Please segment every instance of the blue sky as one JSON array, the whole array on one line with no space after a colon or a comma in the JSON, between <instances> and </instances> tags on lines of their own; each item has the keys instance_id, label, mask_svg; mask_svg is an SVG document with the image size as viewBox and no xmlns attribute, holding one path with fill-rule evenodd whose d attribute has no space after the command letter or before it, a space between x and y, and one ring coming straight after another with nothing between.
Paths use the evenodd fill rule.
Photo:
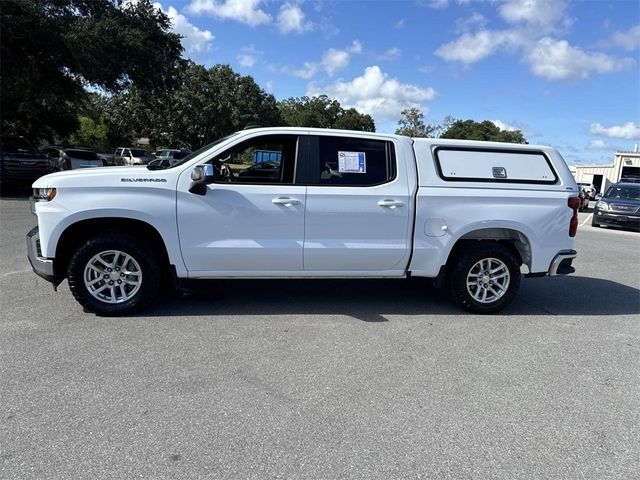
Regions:
<instances>
[{"instance_id":1,"label":"blue sky","mask_svg":"<svg viewBox=\"0 0 640 480\"><path fill-rule=\"evenodd\" d=\"M518 0L488 1L450 0L384 1L163 0L156 5L171 16L174 30L184 36L185 56L207 66L224 62L240 73L249 75L279 100L293 96L326 94L339 100L343 107L353 107L374 117L378 132L394 132L402 108L421 107L428 123L439 123L447 114L459 119L493 120L503 128L520 128L531 143L549 144L559 148L568 163L611 163L615 149L632 149L640 140L640 1L610 1Z\"/></svg>"}]
</instances>

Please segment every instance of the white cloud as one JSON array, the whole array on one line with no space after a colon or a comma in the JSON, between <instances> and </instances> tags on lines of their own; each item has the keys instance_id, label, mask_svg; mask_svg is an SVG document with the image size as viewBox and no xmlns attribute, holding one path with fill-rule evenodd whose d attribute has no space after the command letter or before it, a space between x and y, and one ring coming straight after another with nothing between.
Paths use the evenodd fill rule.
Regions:
<instances>
[{"instance_id":1,"label":"white cloud","mask_svg":"<svg viewBox=\"0 0 640 480\"><path fill-rule=\"evenodd\" d=\"M611 148L609 144L608 144L602 140L592 140L589 145L589 148L592 149L600 150L609 149Z\"/></svg>"},{"instance_id":2,"label":"white cloud","mask_svg":"<svg viewBox=\"0 0 640 480\"><path fill-rule=\"evenodd\" d=\"M169 6L168 10L164 10L160 3L154 3L153 6L162 11L170 18L172 25L172 31L183 36L181 42L187 54L190 55L206 52L212 50L212 43L215 37L209 30L202 30L190 23L188 19L177 11L174 7Z\"/></svg>"},{"instance_id":3,"label":"white cloud","mask_svg":"<svg viewBox=\"0 0 640 480\"><path fill-rule=\"evenodd\" d=\"M299 5L292 3L286 3L281 6L278 16L278 27L282 33L302 33L311 29L312 27L311 22L305 21L305 15Z\"/></svg>"},{"instance_id":4,"label":"white cloud","mask_svg":"<svg viewBox=\"0 0 640 480\"><path fill-rule=\"evenodd\" d=\"M621 126L604 127L601 123L595 123L591 124L590 129L591 134L604 136L614 138L633 140L640 140L640 126L634 122L630 121Z\"/></svg>"},{"instance_id":5,"label":"white cloud","mask_svg":"<svg viewBox=\"0 0 640 480\"><path fill-rule=\"evenodd\" d=\"M545 27L551 25L563 17L567 6L565 1L561 0L506 0L499 8L500 15L508 22L513 23L523 22L537 25Z\"/></svg>"},{"instance_id":6,"label":"white cloud","mask_svg":"<svg viewBox=\"0 0 640 480\"><path fill-rule=\"evenodd\" d=\"M457 61L467 65L475 63L493 54L503 45L510 43L517 43L514 35L507 31L480 30L474 34L466 33L461 36L456 40L445 44L439 47L434 53L447 61Z\"/></svg>"},{"instance_id":7,"label":"white cloud","mask_svg":"<svg viewBox=\"0 0 640 480\"><path fill-rule=\"evenodd\" d=\"M308 84L307 95L312 96L325 94L338 100L344 108L355 107L358 111L370 114L376 118L396 120L400 117L400 113L403 109L413 107L421 107L426 102L434 99L438 95L432 87L424 88L409 84L402 84L396 78L391 78L381 70L379 66L370 66L365 69L364 74L349 81L338 80L334 83L324 86L320 86L314 83Z\"/></svg>"},{"instance_id":8,"label":"white cloud","mask_svg":"<svg viewBox=\"0 0 640 480\"><path fill-rule=\"evenodd\" d=\"M474 27L478 28L483 29L487 23L487 19L482 15L476 12L474 12L471 16L467 18L463 18L456 20L456 32L461 33L467 32Z\"/></svg>"},{"instance_id":9,"label":"white cloud","mask_svg":"<svg viewBox=\"0 0 640 480\"><path fill-rule=\"evenodd\" d=\"M263 0L224 0L220 2L216 0L192 0L186 9L190 12L196 14L207 14L222 20L230 19L253 26L270 23L272 18L259 7Z\"/></svg>"},{"instance_id":10,"label":"white cloud","mask_svg":"<svg viewBox=\"0 0 640 480\"><path fill-rule=\"evenodd\" d=\"M526 58L534 74L553 80L586 79L592 72L603 73L610 73L626 69L634 65L634 60L629 58L617 58L601 53L589 53L571 45L565 40L556 40L546 37L539 40L526 54Z\"/></svg>"},{"instance_id":11,"label":"white cloud","mask_svg":"<svg viewBox=\"0 0 640 480\"><path fill-rule=\"evenodd\" d=\"M362 51L362 43L358 40L354 40L350 46L346 49L351 53L361 53Z\"/></svg>"},{"instance_id":12,"label":"white cloud","mask_svg":"<svg viewBox=\"0 0 640 480\"><path fill-rule=\"evenodd\" d=\"M449 6L449 0L431 0L427 2L428 6L434 9L443 9Z\"/></svg>"},{"instance_id":13,"label":"white cloud","mask_svg":"<svg viewBox=\"0 0 640 480\"><path fill-rule=\"evenodd\" d=\"M330 76L334 76L336 72L348 66L352 54L356 54L362 52L362 44L355 39L350 46L344 49L337 49L331 48L325 51L320 61L314 62L305 62L303 67L299 68L288 66L284 67L283 71L303 79L309 80L315 76L321 71L325 71Z\"/></svg>"},{"instance_id":14,"label":"white cloud","mask_svg":"<svg viewBox=\"0 0 640 480\"><path fill-rule=\"evenodd\" d=\"M434 53L446 61L459 63L468 66L484 59L501 50L521 55L524 62L528 64L533 74L552 80L584 80L594 73L603 74L617 72L633 67L637 62L631 58L620 58L599 52L588 52L562 39L552 38L571 26L574 20L566 15L567 5L566 0L504 0L498 8L501 17L511 26L501 30L492 30L483 28L486 21L483 16L476 13L466 19L457 21L457 30L463 32L458 38L437 48ZM629 50L637 48L640 43L640 24L627 32L614 34L611 41ZM475 26L478 30L473 33L466 30Z\"/></svg>"},{"instance_id":15,"label":"white cloud","mask_svg":"<svg viewBox=\"0 0 640 480\"><path fill-rule=\"evenodd\" d=\"M492 120L492 121L496 126L502 130L509 131L513 131L520 130L520 129L512 125L503 122L499 120Z\"/></svg>"},{"instance_id":16,"label":"white cloud","mask_svg":"<svg viewBox=\"0 0 640 480\"><path fill-rule=\"evenodd\" d=\"M253 44L242 48L236 57L239 64L244 67L249 68L253 67L257 63L258 59L262 54L263 52L256 50L254 45Z\"/></svg>"},{"instance_id":17,"label":"white cloud","mask_svg":"<svg viewBox=\"0 0 640 480\"><path fill-rule=\"evenodd\" d=\"M634 50L640 48L640 24L633 27L627 32L616 32L612 35L612 39L615 44L620 46L626 50Z\"/></svg>"},{"instance_id":18,"label":"white cloud","mask_svg":"<svg viewBox=\"0 0 640 480\"><path fill-rule=\"evenodd\" d=\"M398 48L394 47L387 50L377 58L381 61L391 61L397 59L401 54L401 50Z\"/></svg>"},{"instance_id":19,"label":"white cloud","mask_svg":"<svg viewBox=\"0 0 640 480\"><path fill-rule=\"evenodd\" d=\"M394 28L399 29L403 29L405 26L405 19L403 18L400 19L393 23Z\"/></svg>"}]
</instances>

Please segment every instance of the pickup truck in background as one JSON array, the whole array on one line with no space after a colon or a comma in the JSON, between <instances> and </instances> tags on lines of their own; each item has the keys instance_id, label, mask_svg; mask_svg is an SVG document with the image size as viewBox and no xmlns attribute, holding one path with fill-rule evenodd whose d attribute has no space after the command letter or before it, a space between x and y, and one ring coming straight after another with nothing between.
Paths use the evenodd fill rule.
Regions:
<instances>
[{"instance_id":1,"label":"pickup truck in background","mask_svg":"<svg viewBox=\"0 0 640 480\"><path fill-rule=\"evenodd\" d=\"M578 187L561 155L553 147L435 139L413 139L403 136L336 130L278 127L243 130L208 145L167 168L156 166L99 168L49 174L34 183L34 209L39 225L27 234L28 256L35 272L57 286L65 277L76 300L88 310L104 315L124 315L146 306L156 298L163 282L176 284L180 279L364 277L403 278L410 276L433 278L440 285L446 285L456 303L472 313L493 313L507 306L517 294L522 273L532 277L573 273L573 239L577 231ZM268 161L255 152L270 152Z\"/></svg>"},{"instance_id":2,"label":"pickup truck in background","mask_svg":"<svg viewBox=\"0 0 640 480\"><path fill-rule=\"evenodd\" d=\"M22 184L26 186L30 184L40 177L55 171L55 166L45 154L38 152L32 144L22 137L8 136L0 136L0 184L5 185L9 185Z\"/></svg>"}]
</instances>

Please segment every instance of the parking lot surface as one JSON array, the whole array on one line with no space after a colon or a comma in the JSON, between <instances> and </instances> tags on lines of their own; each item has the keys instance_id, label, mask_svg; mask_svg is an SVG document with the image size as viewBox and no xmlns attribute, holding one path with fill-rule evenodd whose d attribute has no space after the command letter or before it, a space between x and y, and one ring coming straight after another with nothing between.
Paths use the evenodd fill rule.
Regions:
<instances>
[{"instance_id":1,"label":"parking lot surface","mask_svg":"<svg viewBox=\"0 0 640 480\"><path fill-rule=\"evenodd\" d=\"M640 233L590 228L588 212L581 214L574 276L523 280L517 300L499 316L476 316L458 311L442 292L419 280L210 281L191 292L165 299L133 318L101 318L83 312L63 282L57 293L31 271L25 256L24 235L35 223L25 197L0 197L0 478L134 478L309 479L470 478L621 479L638 478L640 462Z\"/></svg>"}]
</instances>

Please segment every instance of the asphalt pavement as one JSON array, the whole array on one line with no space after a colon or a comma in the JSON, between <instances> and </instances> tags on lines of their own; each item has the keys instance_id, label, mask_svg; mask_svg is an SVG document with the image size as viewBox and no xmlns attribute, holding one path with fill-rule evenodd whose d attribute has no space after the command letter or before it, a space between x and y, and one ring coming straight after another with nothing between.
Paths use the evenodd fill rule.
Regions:
<instances>
[{"instance_id":1,"label":"asphalt pavement","mask_svg":"<svg viewBox=\"0 0 640 480\"><path fill-rule=\"evenodd\" d=\"M638 479L640 459L640 233L589 227L589 212L583 213L576 241L576 273L568 277L524 279L517 300L498 316L480 316L463 313L450 303L446 294L419 280L210 281L191 292L162 300L134 318L102 318L83 312L63 282L58 292L32 273L26 259L24 235L35 223L26 198L5 196L0 201L0 479L146 478L287 479L517 479Z\"/></svg>"}]
</instances>

